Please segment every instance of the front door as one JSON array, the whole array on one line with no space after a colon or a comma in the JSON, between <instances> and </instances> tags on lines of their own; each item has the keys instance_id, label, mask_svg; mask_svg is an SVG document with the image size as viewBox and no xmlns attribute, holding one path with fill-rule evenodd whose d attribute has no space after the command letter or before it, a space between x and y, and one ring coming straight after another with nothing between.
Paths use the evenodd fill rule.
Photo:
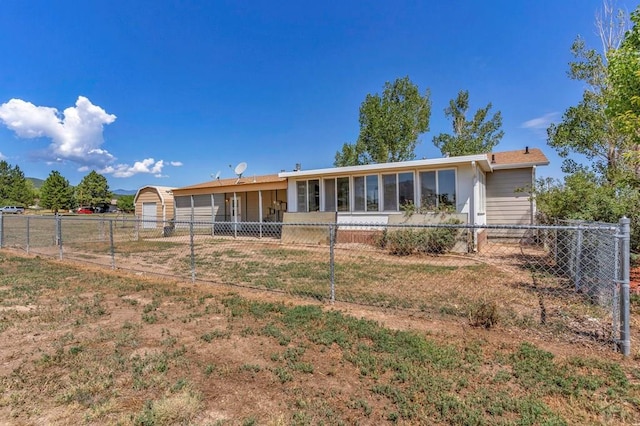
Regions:
<instances>
[{"instance_id":1,"label":"front door","mask_svg":"<svg viewBox=\"0 0 640 426\"><path fill-rule=\"evenodd\" d=\"M236 194L236 198L232 197L230 201L230 213L231 221L234 222L241 222L242 213L241 204L241 197L237 195Z\"/></svg>"}]
</instances>

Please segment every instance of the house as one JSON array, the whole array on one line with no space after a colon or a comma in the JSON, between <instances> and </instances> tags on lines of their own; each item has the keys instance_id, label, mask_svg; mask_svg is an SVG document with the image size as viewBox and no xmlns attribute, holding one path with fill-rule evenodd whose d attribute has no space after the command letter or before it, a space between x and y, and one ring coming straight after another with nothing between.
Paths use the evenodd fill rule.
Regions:
<instances>
[{"instance_id":1,"label":"house","mask_svg":"<svg viewBox=\"0 0 640 426\"><path fill-rule=\"evenodd\" d=\"M534 223L535 205L527 191L535 182L536 167L550 164L541 150L528 148L513 151L389 163L286 172L280 173L280 177L288 179L288 212L337 211L337 223L387 224L392 216L402 215L406 205L420 206L430 211L446 211L464 215L467 223L476 225L499 224L523 225Z\"/></svg>"},{"instance_id":2,"label":"house","mask_svg":"<svg viewBox=\"0 0 640 426\"><path fill-rule=\"evenodd\" d=\"M524 225L533 223L535 216L535 205L527 191L535 182L536 167L550 163L541 150L528 148L522 150L463 156L427 159L401 162L308 170L296 170L277 174L214 180L171 190L176 207L173 217L177 224L195 221L206 227L213 223L282 222L284 213L337 212L337 222L342 224L355 223L383 225L402 216L407 205L418 206L430 211L455 213L467 223L481 226L489 224ZM150 205L147 210L151 215L152 209Z\"/></svg>"},{"instance_id":3,"label":"house","mask_svg":"<svg viewBox=\"0 0 640 426\"><path fill-rule=\"evenodd\" d=\"M136 217L142 219L142 229L163 229L174 216L174 198L172 192L175 188L162 186L146 186L139 189L134 197L135 213Z\"/></svg>"}]
</instances>

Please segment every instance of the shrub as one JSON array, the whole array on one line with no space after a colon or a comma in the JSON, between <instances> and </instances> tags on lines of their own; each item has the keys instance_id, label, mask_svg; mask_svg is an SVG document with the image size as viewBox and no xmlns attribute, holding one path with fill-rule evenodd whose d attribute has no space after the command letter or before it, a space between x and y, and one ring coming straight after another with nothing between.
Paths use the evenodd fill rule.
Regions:
<instances>
[{"instance_id":1,"label":"shrub","mask_svg":"<svg viewBox=\"0 0 640 426\"><path fill-rule=\"evenodd\" d=\"M469 320L471 325L475 327L482 327L489 329L498 323L498 309L496 303L493 301L479 301L471 306L469 313Z\"/></svg>"},{"instance_id":2,"label":"shrub","mask_svg":"<svg viewBox=\"0 0 640 426\"><path fill-rule=\"evenodd\" d=\"M443 254L449 251L454 247L459 230L456 228L429 228L425 229L405 228L389 231L384 231L376 242L378 247L385 248L392 254L402 256L406 256L415 253L438 254ZM446 223L451 224L461 223L457 220L451 220Z\"/></svg>"}]
</instances>

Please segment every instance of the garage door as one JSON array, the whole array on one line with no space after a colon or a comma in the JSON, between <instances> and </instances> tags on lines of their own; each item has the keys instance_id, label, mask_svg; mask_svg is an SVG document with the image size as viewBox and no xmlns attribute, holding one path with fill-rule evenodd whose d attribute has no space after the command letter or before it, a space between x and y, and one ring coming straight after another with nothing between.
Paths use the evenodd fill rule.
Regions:
<instances>
[{"instance_id":1,"label":"garage door","mask_svg":"<svg viewBox=\"0 0 640 426\"><path fill-rule=\"evenodd\" d=\"M143 217L142 218L143 222L142 224L144 229L156 228L157 212L157 203L143 203L142 210Z\"/></svg>"}]
</instances>

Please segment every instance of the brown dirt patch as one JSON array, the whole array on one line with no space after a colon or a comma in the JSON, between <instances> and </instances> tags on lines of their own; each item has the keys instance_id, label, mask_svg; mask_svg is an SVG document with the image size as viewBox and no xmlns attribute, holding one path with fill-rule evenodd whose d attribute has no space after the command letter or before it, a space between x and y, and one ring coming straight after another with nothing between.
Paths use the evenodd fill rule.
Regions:
<instances>
[{"instance_id":1,"label":"brown dirt patch","mask_svg":"<svg viewBox=\"0 0 640 426\"><path fill-rule=\"evenodd\" d=\"M378 376L363 374L361 368L349 360L350 353L337 344L323 345L300 341L291 336L267 316L234 315L234 305L222 301L239 295L242 299L285 306L314 305L322 307L325 312L338 311L346 315L371 320L391 329L413 331L432 341L461 348L481 346L483 359L513 352L525 341L552 353L559 360L580 356L619 364L632 370L640 354L635 348L635 359L624 360L609 348L588 339L566 343L533 329L498 327L488 330L470 327L466 318L454 318L431 313L378 308L346 303L329 304L239 287L192 283L105 269L66 262L51 262L50 280L65 284L46 286L46 279L41 288L15 299L31 298L32 302L1 311L0 358L0 418L9 419L8 424L130 424L152 410L157 424L253 424L278 425L296 423L391 424L396 409L390 398L371 391L379 383L395 383L390 372ZM467 393L486 385L486 380L506 367L483 360L477 373L479 382L468 386ZM401 418L400 424L423 424L426 418ZM558 400L553 409L570 411L564 399ZM585 419L598 424L598 413L590 413ZM448 423L431 416L432 424ZM35 307L27 311L15 309L20 306ZM527 392L519 387L516 393Z\"/></svg>"}]
</instances>

